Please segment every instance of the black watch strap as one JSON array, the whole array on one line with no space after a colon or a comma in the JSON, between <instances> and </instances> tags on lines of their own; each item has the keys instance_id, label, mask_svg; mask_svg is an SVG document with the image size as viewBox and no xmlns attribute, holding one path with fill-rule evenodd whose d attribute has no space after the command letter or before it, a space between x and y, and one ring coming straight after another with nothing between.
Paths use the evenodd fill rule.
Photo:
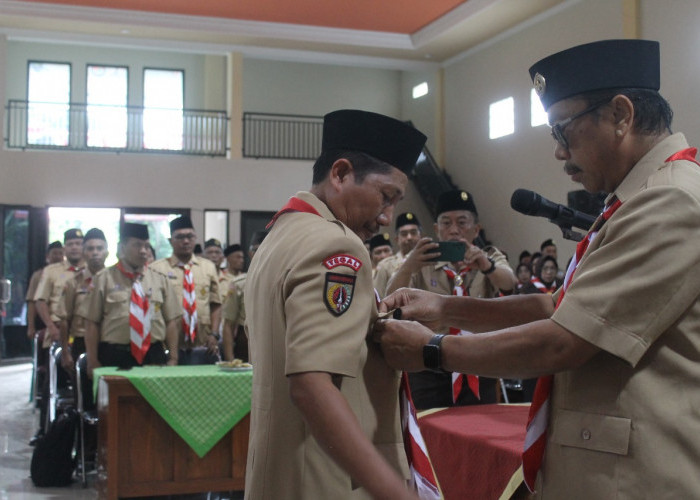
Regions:
<instances>
[{"instance_id":1,"label":"black watch strap","mask_svg":"<svg viewBox=\"0 0 700 500\"><path fill-rule=\"evenodd\" d=\"M496 269L496 265L494 260L490 257L488 257L488 260L491 264L490 268L488 270L484 271L481 272L485 275L487 275L493 273Z\"/></svg>"},{"instance_id":2,"label":"black watch strap","mask_svg":"<svg viewBox=\"0 0 700 500\"><path fill-rule=\"evenodd\" d=\"M423 361L426 368L430 370L438 371L442 371L441 358L441 343L446 335L444 334L436 334L431 339L423 348Z\"/></svg>"}]
</instances>

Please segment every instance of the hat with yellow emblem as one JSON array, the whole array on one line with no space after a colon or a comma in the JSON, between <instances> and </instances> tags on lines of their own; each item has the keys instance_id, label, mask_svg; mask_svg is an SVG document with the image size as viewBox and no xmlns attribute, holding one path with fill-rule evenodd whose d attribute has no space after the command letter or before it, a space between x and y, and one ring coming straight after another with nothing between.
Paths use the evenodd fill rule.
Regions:
<instances>
[{"instance_id":1,"label":"hat with yellow emblem","mask_svg":"<svg viewBox=\"0 0 700 500\"><path fill-rule=\"evenodd\" d=\"M659 43L655 41L628 39L619 39L594 42L573 47L549 56L535 63L529 70L534 87L546 111L553 104L564 99L592 91L621 88L648 89L658 91L660 87L660 66Z\"/></svg>"},{"instance_id":2,"label":"hat with yellow emblem","mask_svg":"<svg viewBox=\"0 0 700 500\"><path fill-rule=\"evenodd\" d=\"M82 231L78 228L73 228L66 230L64 233L64 245L68 240L75 239L83 239L84 236Z\"/></svg>"},{"instance_id":3,"label":"hat with yellow emblem","mask_svg":"<svg viewBox=\"0 0 700 500\"><path fill-rule=\"evenodd\" d=\"M369 242L370 252L376 248L382 246L391 246L390 234L386 233L380 233L370 238Z\"/></svg>"},{"instance_id":4,"label":"hat with yellow emblem","mask_svg":"<svg viewBox=\"0 0 700 500\"><path fill-rule=\"evenodd\" d=\"M462 210L471 212L476 215L478 214L472 195L469 192L461 190L450 190L442 193L438 198L436 212L436 217L445 212L452 211L460 211Z\"/></svg>"},{"instance_id":5,"label":"hat with yellow emblem","mask_svg":"<svg viewBox=\"0 0 700 500\"><path fill-rule=\"evenodd\" d=\"M395 227L396 230L405 225L416 225L420 227L420 223L417 217L414 213L410 212L406 212L401 214L396 218Z\"/></svg>"}]
</instances>

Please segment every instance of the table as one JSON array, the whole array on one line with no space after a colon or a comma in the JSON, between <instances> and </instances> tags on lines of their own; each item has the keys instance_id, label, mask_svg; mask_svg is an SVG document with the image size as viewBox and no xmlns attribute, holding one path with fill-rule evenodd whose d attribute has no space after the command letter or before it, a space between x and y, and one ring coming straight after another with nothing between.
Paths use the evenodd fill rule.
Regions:
<instances>
[{"instance_id":1,"label":"table","mask_svg":"<svg viewBox=\"0 0 700 500\"><path fill-rule=\"evenodd\" d=\"M119 372L114 368L95 369L95 379L99 380L98 403L99 420L98 437L98 490L100 498L112 499L124 497L163 495L217 491L243 490L248 442L252 372L229 373L221 371L217 366L141 367Z\"/></svg>"},{"instance_id":2,"label":"table","mask_svg":"<svg viewBox=\"0 0 700 500\"><path fill-rule=\"evenodd\" d=\"M522 482L521 455L523 447L529 404L523 405L482 405L450 408L420 413L418 423L442 492L446 500L482 500L510 498Z\"/></svg>"}]
</instances>

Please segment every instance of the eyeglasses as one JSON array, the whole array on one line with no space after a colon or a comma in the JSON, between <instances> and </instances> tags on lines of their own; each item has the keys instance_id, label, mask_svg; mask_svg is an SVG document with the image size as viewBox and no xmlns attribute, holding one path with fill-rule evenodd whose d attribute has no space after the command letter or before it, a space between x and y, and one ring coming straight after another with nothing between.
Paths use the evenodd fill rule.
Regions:
<instances>
[{"instance_id":1,"label":"eyeglasses","mask_svg":"<svg viewBox=\"0 0 700 500\"><path fill-rule=\"evenodd\" d=\"M569 145L564 133L565 128L575 120L583 116L596 110L611 101L608 100L600 102L580 112L551 126L551 133L553 138L564 148L568 150L569 149Z\"/></svg>"},{"instance_id":2,"label":"eyeglasses","mask_svg":"<svg viewBox=\"0 0 700 500\"><path fill-rule=\"evenodd\" d=\"M190 233L188 234L179 234L172 236L173 239L180 240L195 240L196 238L196 234L194 233Z\"/></svg>"}]
</instances>

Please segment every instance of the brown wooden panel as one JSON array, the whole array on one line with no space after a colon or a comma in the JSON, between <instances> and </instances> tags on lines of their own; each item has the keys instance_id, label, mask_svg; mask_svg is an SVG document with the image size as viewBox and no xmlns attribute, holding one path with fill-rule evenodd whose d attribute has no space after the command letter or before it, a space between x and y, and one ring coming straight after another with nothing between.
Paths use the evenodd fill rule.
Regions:
<instances>
[{"instance_id":1,"label":"brown wooden panel","mask_svg":"<svg viewBox=\"0 0 700 500\"><path fill-rule=\"evenodd\" d=\"M99 444L98 491L100 498L114 499L126 497L238 490L244 489L245 467L248 444L249 416L245 417L216 444L204 457L200 458L170 427L143 398L128 380L120 377L104 377L106 394L101 394L100 417L98 437Z\"/></svg>"}]
</instances>

